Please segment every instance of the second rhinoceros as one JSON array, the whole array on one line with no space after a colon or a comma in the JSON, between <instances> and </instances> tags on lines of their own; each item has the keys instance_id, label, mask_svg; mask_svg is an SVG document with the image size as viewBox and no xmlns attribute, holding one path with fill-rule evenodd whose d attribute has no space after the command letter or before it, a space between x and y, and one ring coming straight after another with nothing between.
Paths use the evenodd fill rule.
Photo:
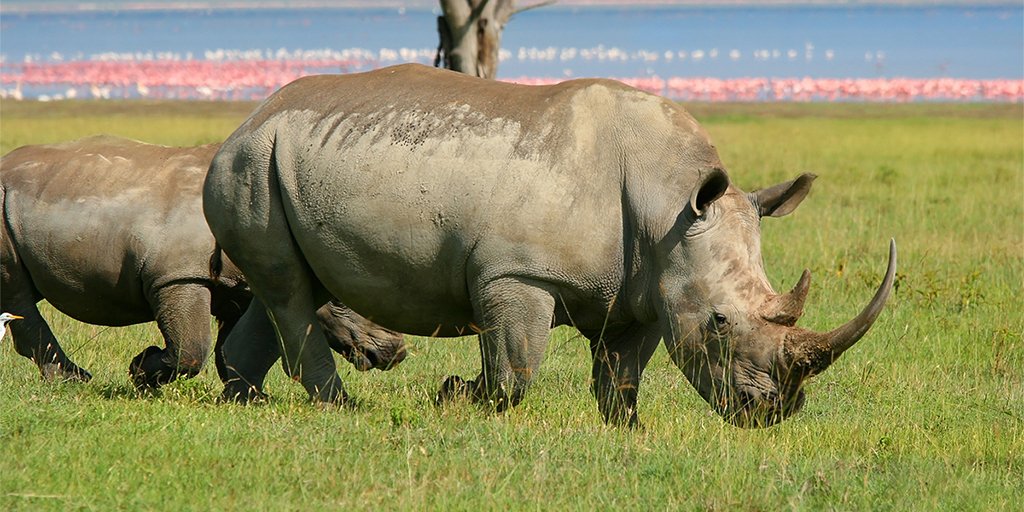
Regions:
<instances>
[{"instance_id":1,"label":"second rhinoceros","mask_svg":"<svg viewBox=\"0 0 1024 512\"><path fill-rule=\"evenodd\" d=\"M66 315L90 324L120 326L156 320L166 348L151 346L134 358L129 368L136 386L157 387L181 375L192 376L200 370L210 350L210 313L219 320L218 347L253 299L240 271L226 260L219 279L210 278L209 261L215 244L201 212L201 187L210 161L220 145L183 148L159 146L110 136L96 136L60 144L20 147L0 159L0 200L3 206L0 309L26 317L10 326L16 351L34 361L45 378L87 380L92 376L69 359L35 305L43 298ZM386 368L404 359L405 352L401 334L379 327L337 302L329 302L316 311L331 344L359 369ZM218 355L218 372L226 372Z\"/></svg>"},{"instance_id":2,"label":"second rhinoceros","mask_svg":"<svg viewBox=\"0 0 1024 512\"><path fill-rule=\"evenodd\" d=\"M474 381L448 378L437 398L463 394L501 408L518 403L540 366L552 325L572 324L591 342L593 390L606 421L635 424L639 378L660 340L701 396L727 420L741 426L766 426L793 414L804 402L803 382L823 370L866 333L882 309L893 284L896 246L891 245L888 270L874 298L858 316L832 332L816 333L796 327L809 288L808 272L790 293L776 294L764 274L760 246L760 217L790 214L810 191L812 174L747 194L733 185L704 129L678 104L610 80L576 80L536 87L495 82L416 65L404 65L361 74L303 77L269 97L225 142L212 163L204 189L204 212L217 241L247 276L276 323L290 371L312 396L328 402L346 395L315 319L316 305L331 294L385 326L408 333L443 336L479 332L483 371ZM262 347L278 343L270 329L250 329L261 336L230 335L223 350L233 373L224 394L243 398L257 391L266 370Z\"/></svg>"}]
</instances>

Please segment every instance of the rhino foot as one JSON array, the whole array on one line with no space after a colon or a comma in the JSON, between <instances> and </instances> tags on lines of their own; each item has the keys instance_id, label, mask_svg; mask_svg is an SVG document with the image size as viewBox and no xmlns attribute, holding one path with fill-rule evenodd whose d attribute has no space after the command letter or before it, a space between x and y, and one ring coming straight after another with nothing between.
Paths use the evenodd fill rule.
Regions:
<instances>
[{"instance_id":1,"label":"rhino foot","mask_svg":"<svg viewBox=\"0 0 1024 512\"><path fill-rule=\"evenodd\" d=\"M47 381L78 382L87 382L91 380L92 376L89 372L69 362L64 364L56 363L48 363L40 365L40 371L43 379Z\"/></svg>"},{"instance_id":2,"label":"rhino foot","mask_svg":"<svg viewBox=\"0 0 1024 512\"><path fill-rule=\"evenodd\" d=\"M217 402L221 403L258 404L267 402L270 397L254 386L246 384L240 380L225 382L225 387Z\"/></svg>"},{"instance_id":3,"label":"rhino foot","mask_svg":"<svg viewBox=\"0 0 1024 512\"><path fill-rule=\"evenodd\" d=\"M458 376L448 376L445 380L435 397L435 405L440 406L444 405L458 398L467 398L472 396L470 383Z\"/></svg>"},{"instance_id":4,"label":"rhino foot","mask_svg":"<svg viewBox=\"0 0 1024 512\"><path fill-rule=\"evenodd\" d=\"M179 368L174 360L169 361L165 350L155 346L149 346L132 360L129 366L129 372L132 382L137 389L156 389L175 380L180 376L189 378L198 374L198 369L193 366L186 368Z\"/></svg>"},{"instance_id":5,"label":"rhino foot","mask_svg":"<svg viewBox=\"0 0 1024 512\"><path fill-rule=\"evenodd\" d=\"M468 399L495 412L502 412L518 403L521 396L511 397L501 390L497 390L488 392L481 383L484 382L482 378L475 380L467 381L457 376L449 376L443 383L435 398L435 405L441 406L457 399Z\"/></svg>"}]
</instances>

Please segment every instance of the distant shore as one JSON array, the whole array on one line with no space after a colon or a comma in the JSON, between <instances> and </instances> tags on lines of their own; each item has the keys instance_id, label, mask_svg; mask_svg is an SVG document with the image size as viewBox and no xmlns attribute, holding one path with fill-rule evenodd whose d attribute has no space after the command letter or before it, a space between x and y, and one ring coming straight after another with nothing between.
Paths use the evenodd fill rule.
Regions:
<instances>
[{"instance_id":1,"label":"distant shore","mask_svg":"<svg viewBox=\"0 0 1024 512\"><path fill-rule=\"evenodd\" d=\"M303 0L295 1L273 0L205 1L152 0L148 1L113 0L108 1L82 2L35 0L6 0L0 6L0 14L35 13L75 13L105 11L166 11L256 9L410 9L418 10L436 8L439 2L428 0L403 1L397 0L368 1L364 0ZM694 0L558 0L551 7L654 7L675 6L708 8L719 7L754 8L808 6L835 7L919 7L942 6L982 7L1016 7L1020 5L1019 0L991 0L979 2L972 0L724 0L717 1ZM517 7L526 7L544 2L542 0L517 1Z\"/></svg>"}]
</instances>

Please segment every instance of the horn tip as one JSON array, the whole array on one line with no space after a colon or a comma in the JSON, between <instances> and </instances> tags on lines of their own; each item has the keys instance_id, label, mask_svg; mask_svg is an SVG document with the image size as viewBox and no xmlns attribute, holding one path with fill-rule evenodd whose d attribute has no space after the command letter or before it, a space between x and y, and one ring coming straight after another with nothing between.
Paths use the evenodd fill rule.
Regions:
<instances>
[{"instance_id":1,"label":"horn tip","mask_svg":"<svg viewBox=\"0 0 1024 512\"><path fill-rule=\"evenodd\" d=\"M798 282L794 289L800 291L798 292L804 295L809 288L811 277L811 271L808 269L804 269Z\"/></svg>"},{"instance_id":2,"label":"horn tip","mask_svg":"<svg viewBox=\"0 0 1024 512\"><path fill-rule=\"evenodd\" d=\"M894 238L890 238L889 255L889 266L894 272L896 267L897 255L897 250L895 240Z\"/></svg>"}]
</instances>

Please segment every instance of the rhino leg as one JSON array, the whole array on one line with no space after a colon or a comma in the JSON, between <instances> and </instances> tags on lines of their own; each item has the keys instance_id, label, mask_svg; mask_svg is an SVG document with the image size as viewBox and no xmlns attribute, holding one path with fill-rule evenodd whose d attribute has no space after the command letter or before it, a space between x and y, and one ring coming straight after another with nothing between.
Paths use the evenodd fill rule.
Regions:
<instances>
[{"instance_id":1,"label":"rhino leg","mask_svg":"<svg viewBox=\"0 0 1024 512\"><path fill-rule=\"evenodd\" d=\"M273 325L267 315L266 308L258 299L254 299L224 341L222 349L224 372L222 378L225 388L220 398L225 401L247 402L264 399L263 386L266 375L280 357L280 345Z\"/></svg>"},{"instance_id":2,"label":"rhino leg","mask_svg":"<svg viewBox=\"0 0 1024 512\"><path fill-rule=\"evenodd\" d=\"M157 324L164 338L165 348L150 346L132 360L129 371L133 383L139 388L157 388L174 380L180 376L188 378L195 376L202 368L208 355L211 341L209 313L210 309L210 292L203 284L190 283L167 286L157 290L153 306Z\"/></svg>"},{"instance_id":3,"label":"rhino leg","mask_svg":"<svg viewBox=\"0 0 1024 512\"><path fill-rule=\"evenodd\" d=\"M213 350L216 369L221 382L227 382L230 378L224 358L223 348L227 339L246 311L252 301L252 295L246 290L241 291L236 289L224 290L215 287L211 293L211 312L217 320L217 338ZM277 350L275 341L274 350Z\"/></svg>"},{"instance_id":4,"label":"rhino leg","mask_svg":"<svg viewBox=\"0 0 1024 512\"><path fill-rule=\"evenodd\" d=\"M592 377L592 392L597 400L599 410L607 423L632 427L638 427L637 407L638 391L642 373L658 345L661 335L657 325L650 326L640 325L628 328L622 332L604 333L584 330L583 335L589 339L593 358Z\"/></svg>"},{"instance_id":5,"label":"rhino leg","mask_svg":"<svg viewBox=\"0 0 1024 512\"><path fill-rule=\"evenodd\" d=\"M318 308L309 290L300 290L293 294L279 295L264 298L268 314L282 341L281 346L282 365L287 375L300 382L313 399L323 402L344 402L348 398L338 374L333 356L315 312Z\"/></svg>"},{"instance_id":6,"label":"rhino leg","mask_svg":"<svg viewBox=\"0 0 1024 512\"><path fill-rule=\"evenodd\" d=\"M278 180L276 162L284 157L276 152L285 150L275 145L275 135L271 126L258 134L227 141L212 162L204 187L204 214L215 237L225 253L246 276L251 289L266 307L270 321L281 341L283 361L286 372L301 382L311 397L324 402L343 401L346 397L331 351L314 312L330 298L313 276L290 228L281 184ZM224 346L225 364L238 366L234 359L243 350L244 340L236 340L237 326Z\"/></svg>"},{"instance_id":7,"label":"rhino leg","mask_svg":"<svg viewBox=\"0 0 1024 512\"><path fill-rule=\"evenodd\" d=\"M468 395L475 401L490 405L499 411L518 404L523 397L544 356L554 311L555 299L553 294L534 283L518 278L506 278L493 281L480 289L474 298L475 316L480 327L479 337L483 369L476 380L465 382L457 377L448 377L435 399L439 404L461 395Z\"/></svg>"},{"instance_id":8,"label":"rhino leg","mask_svg":"<svg viewBox=\"0 0 1024 512\"><path fill-rule=\"evenodd\" d=\"M259 390L269 366L265 364L272 354L275 360L279 354L286 374L301 383L313 399L324 402L341 402L347 399L333 356L316 313L317 309L326 301L326 295L319 283L314 281L302 255L293 243L282 242L249 247L244 244L263 242L263 237L236 241L238 246L223 244L233 261L246 272L250 286L257 296L224 344L224 361L230 375L223 396L230 399L240 393L249 394L250 383L259 383L254 390ZM292 240L285 230L281 235L269 236L277 240ZM263 316L268 318L260 320L253 308L265 309ZM268 341L267 336L272 340L281 339L280 345ZM272 220L270 228L279 227L287 229L285 225L275 226ZM280 346L279 352L269 347Z\"/></svg>"},{"instance_id":9,"label":"rhino leg","mask_svg":"<svg viewBox=\"0 0 1024 512\"><path fill-rule=\"evenodd\" d=\"M0 310L21 315L25 319L9 324L16 352L30 359L37 365L43 378L49 380L89 381L92 377L90 373L74 364L66 355L47 323L40 313L36 305L40 297L27 271L18 261L9 236L5 228L2 241L3 247L0 286Z\"/></svg>"},{"instance_id":10,"label":"rhino leg","mask_svg":"<svg viewBox=\"0 0 1024 512\"><path fill-rule=\"evenodd\" d=\"M2 310L16 312L25 318L9 325L16 352L32 360L38 367L41 375L45 380L60 381L76 381L87 382L93 377L89 372L81 368L69 359L58 342L44 318L40 314L35 304L31 304L28 308L8 306L6 300Z\"/></svg>"},{"instance_id":11,"label":"rhino leg","mask_svg":"<svg viewBox=\"0 0 1024 512\"><path fill-rule=\"evenodd\" d=\"M217 338L215 342L213 351L216 370L219 378L222 382L226 382L229 378L227 366L224 359L223 348L228 337L238 322L239 318L234 318L228 319L218 318Z\"/></svg>"}]
</instances>

